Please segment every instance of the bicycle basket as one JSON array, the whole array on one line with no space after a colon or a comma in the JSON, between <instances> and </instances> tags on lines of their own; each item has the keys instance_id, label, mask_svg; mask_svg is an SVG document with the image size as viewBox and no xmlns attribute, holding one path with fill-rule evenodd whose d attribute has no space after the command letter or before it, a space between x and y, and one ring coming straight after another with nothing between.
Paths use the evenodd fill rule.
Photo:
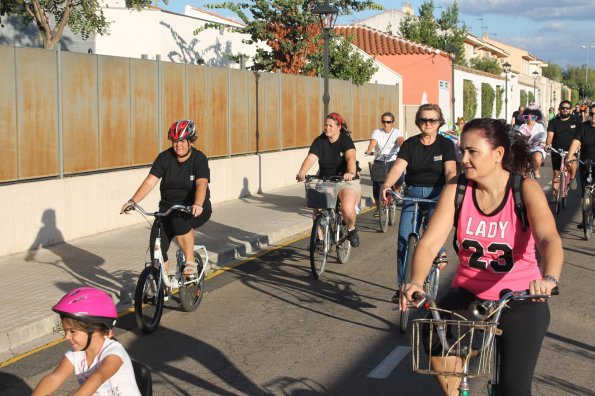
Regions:
<instances>
[{"instance_id":1,"label":"bicycle basket","mask_svg":"<svg viewBox=\"0 0 595 396\"><path fill-rule=\"evenodd\" d=\"M470 378L490 375L493 366L494 340L497 328L497 324L492 322L428 319L417 319L413 321L412 348L413 371L417 373L460 377L464 375ZM460 356L463 361L463 367L459 364L458 370L454 367L447 366L445 358L449 356ZM440 340L439 332L445 333L450 348L444 348ZM443 358L440 367L432 366L430 360L434 357Z\"/></svg>"},{"instance_id":2,"label":"bicycle basket","mask_svg":"<svg viewBox=\"0 0 595 396\"><path fill-rule=\"evenodd\" d=\"M388 167L385 163L381 162L370 162L368 163L369 167L371 180L377 182L382 182L386 180L386 176L388 172Z\"/></svg>"},{"instance_id":3,"label":"bicycle basket","mask_svg":"<svg viewBox=\"0 0 595 396\"><path fill-rule=\"evenodd\" d=\"M338 195L338 182L329 182L318 180L312 180L305 183L305 187L307 206L309 208L322 209L331 208L335 208L336 206Z\"/></svg>"}]
</instances>

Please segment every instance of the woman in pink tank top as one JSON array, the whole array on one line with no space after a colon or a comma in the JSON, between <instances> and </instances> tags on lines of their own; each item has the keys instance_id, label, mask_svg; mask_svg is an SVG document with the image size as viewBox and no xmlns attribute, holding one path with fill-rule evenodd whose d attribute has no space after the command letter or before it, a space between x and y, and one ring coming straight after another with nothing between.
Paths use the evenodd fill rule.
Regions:
<instances>
[{"instance_id":1,"label":"woman in pink tank top","mask_svg":"<svg viewBox=\"0 0 595 396\"><path fill-rule=\"evenodd\" d=\"M542 189L536 180L526 178L521 185L529 226L524 229L514 209L513 189L511 182L513 174L524 174L530 165L530 157L526 138L508 133L508 126L496 119L474 119L467 123L462 132L460 145L463 170L468 181L458 218L456 239L459 247L459 265L450 290L437 301L438 306L450 310L466 309L475 300L497 300L502 289L520 290L529 289L532 294L550 294L552 289L557 286L563 263L563 250L554 219ZM497 343L501 359L499 394L530 395L533 373L550 319L547 301L515 301L502 315L500 325L503 331ZM415 250L411 282L405 286L405 293L401 299L401 309L405 309L414 292L423 292L422 286L436 254L450 233L455 215L455 201L458 178L453 178L442 192L439 203L427 229ZM444 391L456 389L456 377L446 382L443 376L439 380ZM541 264L537 262L535 248L540 252Z\"/></svg>"}]
</instances>

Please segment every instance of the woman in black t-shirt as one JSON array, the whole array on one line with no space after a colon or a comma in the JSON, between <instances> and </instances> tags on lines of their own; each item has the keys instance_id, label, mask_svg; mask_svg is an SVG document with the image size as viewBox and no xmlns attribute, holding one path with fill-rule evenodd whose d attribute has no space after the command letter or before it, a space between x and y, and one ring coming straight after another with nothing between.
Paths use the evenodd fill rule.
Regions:
<instances>
[{"instance_id":1,"label":"woman in black t-shirt","mask_svg":"<svg viewBox=\"0 0 595 396\"><path fill-rule=\"evenodd\" d=\"M438 133L438 129L445 123L443 115L439 106L434 104L424 104L419 107L416 116L416 123L421 133L407 139L402 145L394 165L388 174L383 186L383 196L386 197L386 192L406 170L405 180L406 186L405 193L406 197L433 199L438 197L447 181L456 175L456 156L453 142ZM413 231L412 224L415 206L411 201L404 201L399 222L397 261L397 290L402 283L405 273L405 258L407 239ZM431 205L428 209L428 216L432 215L436 205ZM399 302L398 293L392 298L395 303ZM440 254L444 255L443 249ZM415 225L419 228L420 224Z\"/></svg>"},{"instance_id":2,"label":"woman in black t-shirt","mask_svg":"<svg viewBox=\"0 0 595 396\"><path fill-rule=\"evenodd\" d=\"M186 259L184 275L196 275L197 267L193 260L194 238L194 230L207 222L212 213L208 184L210 179L210 173L207 157L200 151L193 147L196 137L195 122L188 120L174 122L171 126L168 133L168 139L172 141L172 147L160 153L154 162L148 175L132 197L122 206L122 212L144 199L153 189L161 179L160 189L161 195L159 206L159 212L165 211L170 207L177 204L181 205L192 206L192 215L176 211L163 219L161 233L161 246L166 272L169 270L167 252L171 241L175 235ZM150 239L151 253L157 234L156 222L154 223L151 233Z\"/></svg>"},{"instance_id":3,"label":"woman in black t-shirt","mask_svg":"<svg viewBox=\"0 0 595 396\"><path fill-rule=\"evenodd\" d=\"M320 177L342 176L344 181L339 184L339 198L341 202L341 211L349 232L350 244L354 247L359 246L359 239L356 228L356 214L355 210L361 187L357 178L356 153L355 146L349 134L348 127L343 118L337 113L330 113L326 118L323 133L315 139L296 177L297 181L304 181L307 173L318 160Z\"/></svg>"},{"instance_id":4,"label":"woman in black t-shirt","mask_svg":"<svg viewBox=\"0 0 595 396\"><path fill-rule=\"evenodd\" d=\"M590 159L595 161L595 105L591 105L588 112L589 120L579 125L572 141L570 145L568 159L572 159L576 158L577 151L580 149L580 159L583 161ZM580 165L580 172L582 188L584 189L588 173L587 167L581 164Z\"/></svg>"}]
</instances>

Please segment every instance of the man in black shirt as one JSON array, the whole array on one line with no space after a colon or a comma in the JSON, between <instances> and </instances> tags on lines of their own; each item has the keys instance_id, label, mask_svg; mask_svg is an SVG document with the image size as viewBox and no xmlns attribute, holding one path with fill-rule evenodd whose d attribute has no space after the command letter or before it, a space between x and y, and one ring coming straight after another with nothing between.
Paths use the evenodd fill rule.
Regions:
<instances>
[{"instance_id":1,"label":"man in black shirt","mask_svg":"<svg viewBox=\"0 0 595 396\"><path fill-rule=\"evenodd\" d=\"M571 102L567 100L560 101L559 110L560 114L549 122L547 132L546 147L568 151L573 138L577 130L579 124L571 114ZM552 191L555 198L558 190L558 180L562 158L555 152L551 152L553 173ZM572 162L569 166L569 171L571 180L570 185L573 190L577 188L576 175L576 162Z\"/></svg>"},{"instance_id":2,"label":"man in black shirt","mask_svg":"<svg viewBox=\"0 0 595 396\"><path fill-rule=\"evenodd\" d=\"M519 105L518 111L513 112L512 117L511 124L515 126L519 126L519 127L524 124L524 120L523 117L525 109L525 107L521 105L520 107Z\"/></svg>"}]
</instances>

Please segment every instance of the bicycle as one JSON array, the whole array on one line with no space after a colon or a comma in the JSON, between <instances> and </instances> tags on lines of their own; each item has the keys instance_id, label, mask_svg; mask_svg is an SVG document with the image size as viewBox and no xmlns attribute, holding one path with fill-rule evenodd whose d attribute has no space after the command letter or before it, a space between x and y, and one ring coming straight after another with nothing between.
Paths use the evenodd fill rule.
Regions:
<instances>
[{"instance_id":1,"label":"bicycle","mask_svg":"<svg viewBox=\"0 0 595 396\"><path fill-rule=\"evenodd\" d=\"M321 210L316 216L313 225L310 238L310 256L311 270L314 278L319 279L324 275L329 254L335 249L340 263L347 263L350 257L351 247L348 236L348 230L340 210L340 202L338 198L338 183L344 179L340 176L336 176L321 178L311 175L307 175L305 181L307 207Z\"/></svg>"},{"instance_id":2,"label":"bicycle","mask_svg":"<svg viewBox=\"0 0 595 396\"><path fill-rule=\"evenodd\" d=\"M561 160L561 165L559 170L558 181L558 189L555 193L555 213L559 214L562 208L566 208L567 197L570 189L570 179L569 172L565 163ZM551 146L550 150L556 153L563 159L568 155L568 151L561 149L555 149Z\"/></svg>"},{"instance_id":3,"label":"bicycle","mask_svg":"<svg viewBox=\"0 0 595 396\"><path fill-rule=\"evenodd\" d=\"M473 315L480 320L469 320L455 313L446 311L462 319L442 319L439 312L445 312L437 306L434 298L416 293L412 296L414 300L410 307L417 308L423 305L431 312L432 318L419 319L413 320L412 351L412 361L413 371L417 373L444 376L453 376L461 378L458 389L458 396L470 396L470 389L468 379L478 377L491 377L487 384L488 395L496 396L499 379L500 362L497 344L497 336L502 335L502 330L498 328L501 315L508 302L513 300L546 299L550 295L538 294L530 294L529 290L516 291L502 290L500 299L494 301L488 300L479 302L471 307ZM462 361L462 367L460 371L446 365L447 357L459 357ZM423 334L428 334L430 341L426 359L422 357ZM442 348L438 351L431 347L433 338L436 333ZM432 366L432 358L441 358L440 367ZM552 295L558 295L560 290L556 286L552 291ZM471 366L472 358L475 365Z\"/></svg>"},{"instance_id":4,"label":"bicycle","mask_svg":"<svg viewBox=\"0 0 595 396\"><path fill-rule=\"evenodd\" d=\"M593 207L595 204L595 197L592 195L595 189L595 185L593 182L592 172L593 160L589 159L583 161L579 159L575 159L583 165L587 167L588 174L587 172L586 184L583 190L582 208L583 222L583 230L585 239L589 240L592 234L594 217L594 211Z\"/></svg>"},{"instance_id":5,"label":"bicycle","mask_svg":"<svg viewBox=\"0 0 595 396\"><path fill-rule=\"evenodd\" d=\"M153 261L145 261L145 267L141 272L136 286L134 304L136 320L138 325L144 333L152 333L158 326L163 312L164 302L173 297L177 289L179 295L177 299L183 310L189 312L196 310L201 302L204 292L204 281L209 260L205 245L194 245L194 261L197 266L198 274L183 275L183 271L186 261L182 250L178 249L176 253L176 274L166 274L161 247L161 224L163 219L176 210L191 214L192 208L181 205L174 205L164 212L147 212L139 204L132 205L128 210L137 210L145 216L155 217L157 225L157 236L155 240L153 251ZM205 256L204 262L199 251Z\"/></svg>"},{"instance_id":6,"label":"bicycle","mask_svg":"<svg viewBox=\"0 0 595 396\"><path fill-rule=\"evenodd\" d=\"M425 229L428 222L427 207L420 211L420 203L435 204L439 198L431 199L416 198L406 197L402 197L393 191L389 189L390 195L404 202L409 201L414 203L414 212L412 220L412 231L408 237L405 256L405 273L400 284L404 285L410 283L413 264L413 256L415 248ZM440 275L440 266L446 262L441 256L440 258L440 253L434 260L429 274L424 283L424 290L429 296L437 297ZM409 310L400 311L399 327L402 334L406 333L409 316ZM418 223L417 219L421 214L421 222ZM394 307L393 310L398 310L398 307ZM416 225L420 224L419 229Z\"/></svg>"},{"instance_id":7,"label":"bicycle","mask_svg":"<svg viewBox=\"0 0 595 396\"><path fill-rule=\"evenodd\" d=\"M378 205L378 211L379 215L378 218L381 232L384 233L387 231L389 225L396 225L396 217L397 205L399 201L390 197L386 200L383 200L382 195L382 189L379 189L378 196L375 197ZM383 182L386 180L386 176L388 172L386 157L384 155L381 163L368 162L372 182Z\"/></svg>"}]
</instances>

